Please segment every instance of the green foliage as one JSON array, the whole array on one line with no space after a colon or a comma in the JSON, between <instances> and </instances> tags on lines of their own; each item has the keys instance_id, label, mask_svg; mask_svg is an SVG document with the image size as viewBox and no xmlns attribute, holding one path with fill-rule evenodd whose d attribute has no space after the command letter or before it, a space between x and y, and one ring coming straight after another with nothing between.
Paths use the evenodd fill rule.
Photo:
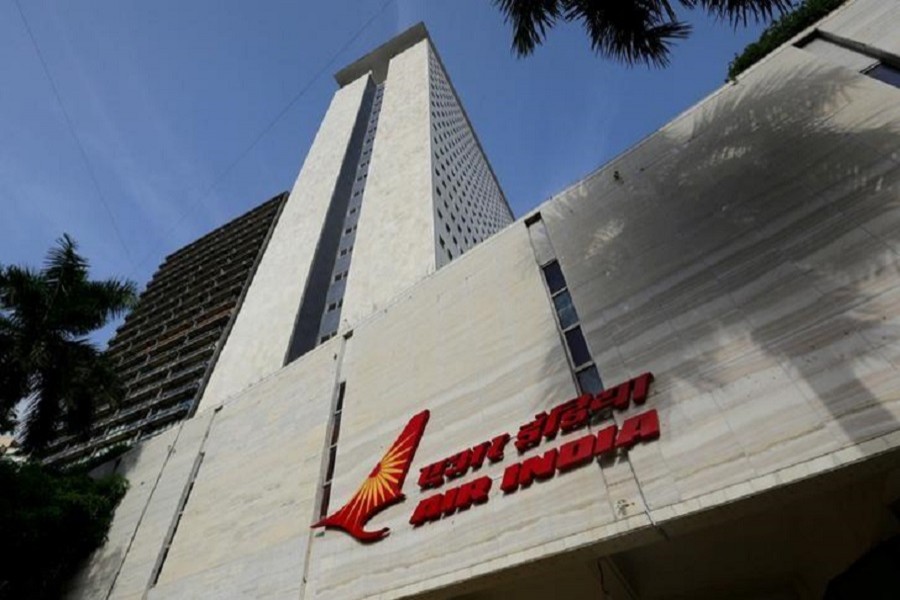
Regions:
<instances>
[{"instance_id":1,"label":"green foliage","mask_svg":"<svg viewBox=\"0 0 900 600\"><path fill-rule=\"evenodd\" d=\"M747 46L741 54L735 56L729 65L728 80L733 81L741 73L786 42L846 2L846 0L806 0L794 10L782 16L765 29L759 40Z\"/></svg>"},{"instance_id":2,"label":"green foliage","mask_svg":"<svg viewBox=\"0 0 900 600\"><path fill-rule=\"evenodd\" d=\"M92 551L105 541L115 508L128 488L123 477L115 476L95 480L82 473L55 473L33 463L18 464L0 459L0 530L4 547L3 558L0 562L0 600L13 599L41 600L60 597L63 586Z\"/></svg>"},{"instance_id":3,"label":"green foliage","mask_svg":"<svg viewBox=\"0 0 900 600\"><path fill-rule=\"evenodd\" d=\"M110 361L86 337L132 306L136 295L134 282L115 279L97 281L89 279L89 263L77 251L77 244L65 234L48 253L43 268L39 270L17 266L0 267L0 431L9 431L18 426L22 429L21 446L26 453L41 453L59 432L85 436L90 428L98 404L115 404L123 395ZM29 399L23 423L17 423L15 407L24 398Z\"/></svg>"},{"instance_id":4,"label":"green foliage","mask_svg":"<svg viewBox=\"0 0 900 600\"><path fill-rule=\"evenodd\" d=\"M546 38L547 32L560 22L579 23L589 38L593 50L599 55L629 64L643 63L655 66L667 66L673 42L688 36L692 26L678 18L676 7L686 10L699 10L736 26L752 20L768 20L790 8L793 0L491 0L513 29L513 50L520 56L531 54Z\"/></svg>"},{"instance_id":5,"label":"green foliage","mask_svg":"<svg viewBox=\"0 0 900 600\"><path fill-rule=\"evenodd\" d=\"M121 442L110 446L97 455L80 462L64 467L63 470L69 473L88 473L97 467L114 460L128 451L132 448L132 444L125 442Z\"/></svg>"}]
</instances>

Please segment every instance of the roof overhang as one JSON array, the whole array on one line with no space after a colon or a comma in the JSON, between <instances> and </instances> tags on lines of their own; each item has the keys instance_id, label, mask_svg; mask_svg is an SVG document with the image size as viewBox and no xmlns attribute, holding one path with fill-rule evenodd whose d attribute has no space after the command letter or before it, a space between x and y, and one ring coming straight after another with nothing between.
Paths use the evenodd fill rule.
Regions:
<instances>
[{"instance_id":1,"label":"roof overhang","mask_svg":"<svg viewBox=\"0 0 900 600\"><path fill-rule=\"evenodd\" d=\"M371 72L375 84L380 84L386 79L388 66L391 59L420 42L430 38L424 23L419 22L366 55L335 73L334 77L340 88Z\"/></svg>"}]
</instances>

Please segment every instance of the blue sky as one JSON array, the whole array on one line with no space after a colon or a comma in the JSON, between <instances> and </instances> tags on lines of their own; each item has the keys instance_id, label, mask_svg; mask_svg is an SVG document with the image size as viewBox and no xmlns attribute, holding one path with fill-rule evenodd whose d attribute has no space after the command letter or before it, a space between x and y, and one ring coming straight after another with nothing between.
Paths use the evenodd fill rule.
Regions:
<instances>
[{"instance_id":1,"label":"blue sky","mask_svg":"<svg viewBox=\"0 0 900 600\"><path fill-rule=\"evenodd\" d=\"M39 264L51 242L65 231L76 238L98 277L125 276L144 285L165 255L291 186L336 86L332 73L419 20L425 22L517 217L645 137L721 85L731 57L759 35L760 25L737 29L699 14L685 15L695 26L694 36L676 46L669 69L628 68L594 55L580 29L567 25L551 32L548 42L529 58L517 59L510 51L511 32L489 0L389 0L332 0L328 2L208 0L83 0L18 0L66 109L60 106L13 0L0 4L0 263ZM303 90L303 94L269 130L267 126ZM67 125L66 113L80 141L87 162ZM353 35L374 16L374 20L348 45ZM96 338L105 342L109 327Z\"/></svg>"}]
</instances>

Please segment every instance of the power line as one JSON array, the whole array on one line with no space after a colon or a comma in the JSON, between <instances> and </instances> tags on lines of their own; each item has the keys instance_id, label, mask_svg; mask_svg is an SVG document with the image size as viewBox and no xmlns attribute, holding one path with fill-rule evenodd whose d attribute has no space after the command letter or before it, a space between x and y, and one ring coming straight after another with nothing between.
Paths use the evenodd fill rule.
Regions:
<instances>
[{"instance_id":1,"label":"power line","mask_svg":"<svg viewBox=\"0 0 900 600\"><path fill-rule=\"evenodd\" d=\"M254 139L235 157L193 201L188 201L187 205L201 203L218 185L259 143L308 91L325 72L331 68L333 64L395 0L386 0L380 7L331 57L313 76L284 106L268 123ZM166 236L185 220L189 214L187 208L181 216L164 234ZM153 253L149 252L134 267L135 271L140 268Z\"/></svg>"},{"instance_id":2,"label":"power line","mask_svg":"<svg viewBox=\"0 0 900 600\"><path fill-rule=\"evenodd\" d=\"M57 102L63 114L67 126L78 147L87 171L112 225L119 242L132 266L136 268L135 262L120 230L107 200L103 193L84 147L74 127L69 114L62 100L61 95L53 78L24 12L18 0L14 1L28 35L41 64L46 77L49 82Z\"/></svg>"}]
</instances>

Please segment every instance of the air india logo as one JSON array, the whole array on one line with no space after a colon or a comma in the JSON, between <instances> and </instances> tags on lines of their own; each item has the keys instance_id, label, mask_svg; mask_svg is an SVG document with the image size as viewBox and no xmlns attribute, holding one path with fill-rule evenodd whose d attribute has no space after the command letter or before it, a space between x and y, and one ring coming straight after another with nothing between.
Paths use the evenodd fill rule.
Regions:
<instances>
[{"instance_id":1,"label":"air india logo","mask_svg":"<svg viewBox=\"0 0 900 600\"><path fill-rule=\"evenodd\" d=\"M367 531L363 528L374 516L386 508L403 500L402 488L429 418L429 411L425 410L412 417L397 439L376 465L349 502L336 512L312 526L340 529L362 542L373 542L381 540L388 535L389 531L386 527L376 531Z\"/></svg>"},{"instance_id":2,"label":"air india logo","mask_svg":"<svg viewBox=\"0 0 900 600\"><path fill-rule=\"evenodd\" d=\"M654 375L646 373L595 393L586 393L551 407L520 426L515 434L508 430L421 468L418 480L421 496L408 522L416 529L486 504L492 496L509 496L531 488L535 484L592 464L600 466L613 457L625 457L633 447L660 438L660 419L656 409L645 409ZM430 415L426 409L412 417L396 440L376 465L349 502L336 512L312 526L340 529L362 542L377 542L389 534L388 527L373 532L365 530L366 525L378 512L405 499L402 489ZM491 475L480 470L507 462L510 444L518 454L517 461L504 466L502 473ZM494 482L499 482L499 493L491 494Z\"/></svg>"}]
</instances>

